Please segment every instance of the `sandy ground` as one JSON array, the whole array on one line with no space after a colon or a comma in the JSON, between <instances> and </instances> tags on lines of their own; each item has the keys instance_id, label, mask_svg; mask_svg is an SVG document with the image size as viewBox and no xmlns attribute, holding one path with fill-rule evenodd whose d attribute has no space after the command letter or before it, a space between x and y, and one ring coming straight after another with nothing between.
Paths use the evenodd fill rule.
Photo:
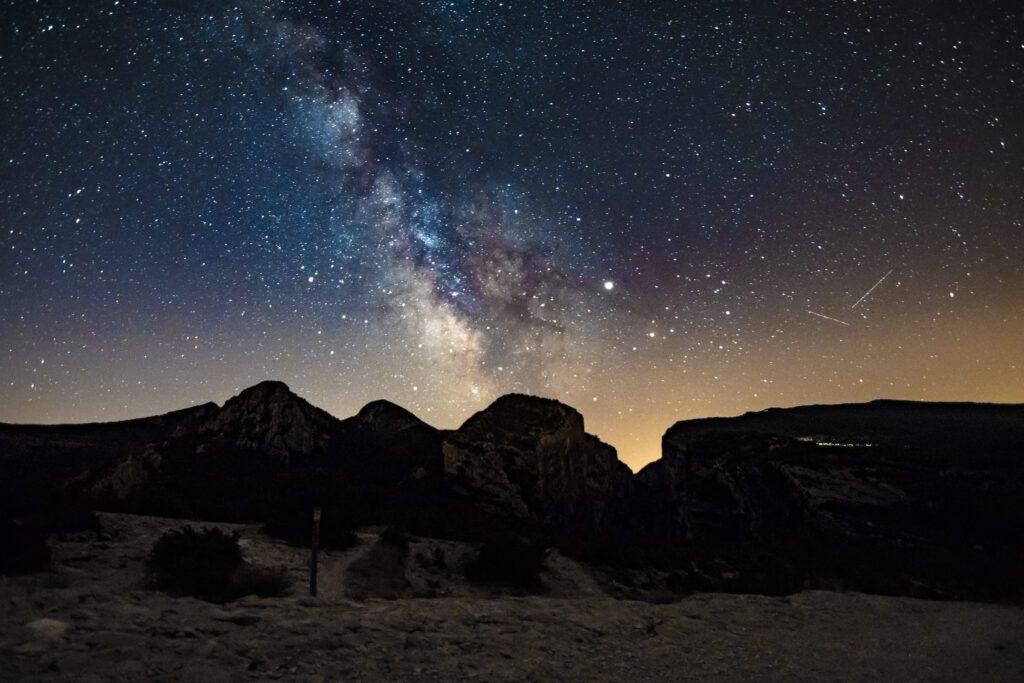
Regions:
<instances>
[{"instance_id":1,"label":"sandy ground","mask_svg":"<svg viewBox=\"0 0 1024 683\"><path fill-rule=\"evenodd\" d=\"M783 598L708 593L661 605L617 600L598 594L593 583L554 575L552 594L541 597L495 597L455 586L446 598L354 601L344 598L345 568L370 545L324 556L320 599L303 598L305 552L263 538L254 527L215 525L242 530L246 555L263 563L294 567L295 596L271 599L248 598L223 606L141 589L143 560L152 542L175 521L104 514L105 541L88 534L56 543L57 570L54 575L0 579L0 680L205 680L425 680L548 681L553 680L722 681L773 680L824 681L1024 681L1024 610L1016 607L814 592Z\"/></svg>"}]
</instances>

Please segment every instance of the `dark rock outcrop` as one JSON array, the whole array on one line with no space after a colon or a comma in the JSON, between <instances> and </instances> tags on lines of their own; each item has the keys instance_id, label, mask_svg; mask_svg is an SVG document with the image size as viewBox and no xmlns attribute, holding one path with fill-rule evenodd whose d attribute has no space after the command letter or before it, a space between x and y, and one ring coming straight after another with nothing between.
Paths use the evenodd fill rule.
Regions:
<instances>
[{"instance_id":1,"label":"dark rock outcrop","mask_svg":"<svg viewBox=\"0 0 1024 683\"><path fill-rule=\"evenodd\" d=\"M583 418L577 411L555 400L513 394L500 397L489 407L473 416L444 439L443 450L445 473L479 495L481 504L500 514L558 523L600 514L628 483L630 472L617 458L615 449L584 431Z\"/></svg>"},{"instance_id":2,"label":"dark rock outcrop","mask_svg":"<svg viewBox=\"0 0 1024 683\"><path fill-rule=\"evenodd\" d=\"M148 443L162 442L196 430L201 423L219 410L216 403L205 403L196 407L152 417L133 420L72 425L0 425L0 517L31 519L50 530L76 530L93 526L96 518L88 510L88 501L81 500L66 488L66 482L90 470L100 469L132 453L143 454Z\"/></svg>"},{"instance_id":3,"label":"dark rock outcrop","mask_svg":"<svg viewBox=\"0 0 1024 683\"><path fill-rule=\"evenodd\" d=\"M211 485L222 479L250 479L254 474L268 472L277 466L326 456L333 436L339 428L340 421L292 393L283 382L266 381L249 388L227 401L222 407L204 411L203 418L183 426L165 438L147 443L110 460L106 465L92 469L74 482L92 498L108 506L128 505L131 510L141 505L144 512L147 499L156 493L158 501L170 489L181 491L191 489L189 478L208 479L203 485Z\"/></svg>"},{"instance_id":4,"label":"dark rock outcrop","mask_svg":"<svg viewBox=\"0 0 1024 683\"><path fill-rule=\"evenodd\" d=\"M82 490L85 496L90 499L107 503L121 503L130 498L139 494L159 479L163 462L161 450L157 444L148 444L139 451L132 451L120 458L115 459L105 466L85 473L81 476L71 481L72 488Z\"/></svg>"},{"instance_id":5,"label":"dark rock outcrop","mask_svg":"<svg viewBox=\"0 0 1024 683\"><path fill-rule=\"evenodd\" d=\"M119 422L60 425L30 425L0 424L0 520L17 520L18 524L30 524L41 532L81 531L95 528L97 524L91 502L66 488L66 482L90 470L98 469L131 453L144 453L147 444L162 442L195 430L200 423L219 409L211 403L156 416Z\"/></svg>"},{"instance_id":6,"label":"dark rock outcrop","mask_svg":"<svg viewBox=\"0 0 1024 683\"><path fill-rule=\"evenodd\" d=\"M52 480L77 474L87 468L134 450L140 449L149 443L163 441L194 430L201 423L220 409L215 403L207 403L161 415L117 422L51 425L0 424L0 478L12 477L24 483L24 477L33 478L37 471Z\"/></svg>"},{"instance_id":7,"label":"dark rock outcrop","mask_svg":"<svg viewBox=\"0 0 1024 683\"><path fill-rule=\"evenodd\" d=\"M401 484L422 470L439 474L441 433L400 407L382 400L371 403L350 419L340 420L300 398L281 382L263 382L241 392L184 431L134 449L89 472L73 484L106 509L229 520L270 519L278 515L295 515L295 521L285 520L276 526L284 533L304 537L311 505L331 507L331 517L349 524L368 523L387 500L401 492Z\"/></svg>"},{"instance_id":8,"label":"dark rock outcrop","mask_svg":"<svg viewBox=\"0 0 1024 683\"><path fill-rule=\"evenodd\" d=\"M200 446L204 451L227 450L256 452L287 463L293 459L323 454L328 450L330 441L340 424L339 420L296 395L283 382L265 381L247 389L227 401L219 411L199 427L199 436L208 442Z\"/></svg>"},{"instance_id":9,"label":"dark rock outcrop","mask_svg":"<svg viewBox=\"0 0 1024 683\"><path fill-rule=\"evenodd\" d=\"M985 600L1024 599L1019 579L1024 549L1024 406L897 402L776 409L734 417L679 422L664 434L662 458L632 477L611 447L586 432L580 413L556 401L521 395L505 395L452 432L437 430L395 404L378 400L342 421L298 398L281 382L263 382L218 406L210 404L161 416L118 423L60 426L0 425L0 473L7 484L0 506L3 520L28 520L42 530L88 528L92 508L224 521L266 520L268 533L300 543L309 538L310 507L324 508L324 538L346 539L362 524L392 525L422 535L482 542L498 538L523 539L605 566L622 592L711 590L780 593L811 587ZM52 510L68 511L58 520Z\"/></svg>"},{"instance_id":10,"label":"dark rock outcrop","mask_svg":"<svg viewBox=\"0 0 1024 683\"><path fill-rule=\"evenodd\" d=\"M663 457L637 474L635 511L641 511L647 533L688 542L693 549L727 546L784 557L788 564L808 572L801 580L813 586L828 582L884 592L908 592L934 597L965 594L983 598L1014 591L1006 570L1024 555L1024 407L879 401L867 404L776 409L735 418L686 421L675 424L663 437Z\"/></svg>"}]
</instances>

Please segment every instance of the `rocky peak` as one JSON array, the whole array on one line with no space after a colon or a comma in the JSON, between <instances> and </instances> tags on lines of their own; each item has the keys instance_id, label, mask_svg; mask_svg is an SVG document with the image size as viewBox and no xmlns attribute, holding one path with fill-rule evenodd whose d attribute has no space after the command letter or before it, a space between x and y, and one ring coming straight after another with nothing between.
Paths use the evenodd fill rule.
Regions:
<instances>
[{"instance_id":1,"label":"rocky peak","mask_svg":"<svg viewBox=\"0 0 1024 683\"><path fill-rule=\"evenodd\" d=\"M304 456L323 451L338 423L337 419L296 395L281 381L264 381L245 390L225 403L224 407L200 428L200 434L215 441L217 446L265 452L286 462L294 456Z\"/></svg>"},{"instance_id":2,"label":"rocky peak","mask_svg":"<svg viewBox=\"0 0 1024 683\"><path fill-rule=\"evenodd\" d=\"M507 394L498 398L486 409L477 413L469 418L462 428L478 428L482 425L492 424L506 427L521 424L531 429L549 432L563 430L579 435L584 434L584 423L582 415L573 408L556 400L522 394Z\"/></svg>"},{"instance_id":3,"label":"rocky peak","mask_svg":"<svg viewBox=\"0 0 1024 683\"><path fill-rule=\"evenodd\" d=\"M243 390L236 396L228 400L225 404L225 408L232 404L263 405L273 403L286 402L299 399L284 382L272 380L265 380Z\"/></svg>"},{"instance_id":4,"label":"rocky peak","mask_svg":"<svg viewBox=\"0 0 1024 683\"><path fill-rule=\"evenodd\" d=\"M357 414L354 419L359 425L371 430L376 431L397 433L413 428L429 426L408 410L386 400L376 400L365 405Z\"/></svg>"},{"instance_id":5,"label":"rocky peak","mask_svg":"<svg viewBox=\"0 0 1024 683\"><path fill-rule=\"evenodd\" d=\"M476 490L491 507L502 513L545 520L576 509L581 505L610 497L628 476L618 461L615 449L584 431L583 417L576 410L557 401L525 395L510 394L501 397L486 409L473 415L462 427L447 436L443 445L444 466L446 473Z\"/></svg>"}]
</instances>

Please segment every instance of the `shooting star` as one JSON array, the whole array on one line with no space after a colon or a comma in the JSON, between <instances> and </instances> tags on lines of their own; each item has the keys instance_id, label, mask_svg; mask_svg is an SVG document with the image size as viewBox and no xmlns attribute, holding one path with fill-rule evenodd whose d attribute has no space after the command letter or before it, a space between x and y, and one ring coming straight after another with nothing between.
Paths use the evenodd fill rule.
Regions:
<instances>
[{"instance_id":1,"label":"shooting star","mask_svg":"<svg viewBox=\"0 0 1024 683\"><path fill-rule=\"evenodd\" d=\"M850 323L816 312L809 310L807 312L812 315L846 326L851 326Z\"/></svg>"},{"instance_id":2,"label":"shooting star","mask_svg":"<svg viewBox=\"0 0 1024 683\"><path fill-rule=\"evenodd\" d=\"M851 309L854 309L868 297L888 276L892 274L893 270L892 269L884 275L861 297L851 307Z\"/></svg>"}]
</instances>

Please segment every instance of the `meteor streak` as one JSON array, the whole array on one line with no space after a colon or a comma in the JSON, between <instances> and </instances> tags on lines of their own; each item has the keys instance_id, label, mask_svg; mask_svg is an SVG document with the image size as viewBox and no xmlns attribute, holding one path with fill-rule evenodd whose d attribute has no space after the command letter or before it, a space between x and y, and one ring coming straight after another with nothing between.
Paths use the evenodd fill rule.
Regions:
<instances>
[{"instance_id":1,"label":"meteor streak","mask_svg":"<svg viewBox=\"0 0 1024 683\"><path fill-rule=\"evenodd\" d=\"M846 326L851 326L850 323L816 312L809 310L807 312L812 315Z\"/></svg>"},{"instance_id":2,"label":"meteor streak","mask_svg":"<svg viewBox=\"0 0 1024 683\"><path fill-rule=\"evenodd\" d=\"M884 275L861 297L851 306L851 310L855 308L862 302L893 272L892 268L891 270Z\"/></svg>"}]
</instances>

